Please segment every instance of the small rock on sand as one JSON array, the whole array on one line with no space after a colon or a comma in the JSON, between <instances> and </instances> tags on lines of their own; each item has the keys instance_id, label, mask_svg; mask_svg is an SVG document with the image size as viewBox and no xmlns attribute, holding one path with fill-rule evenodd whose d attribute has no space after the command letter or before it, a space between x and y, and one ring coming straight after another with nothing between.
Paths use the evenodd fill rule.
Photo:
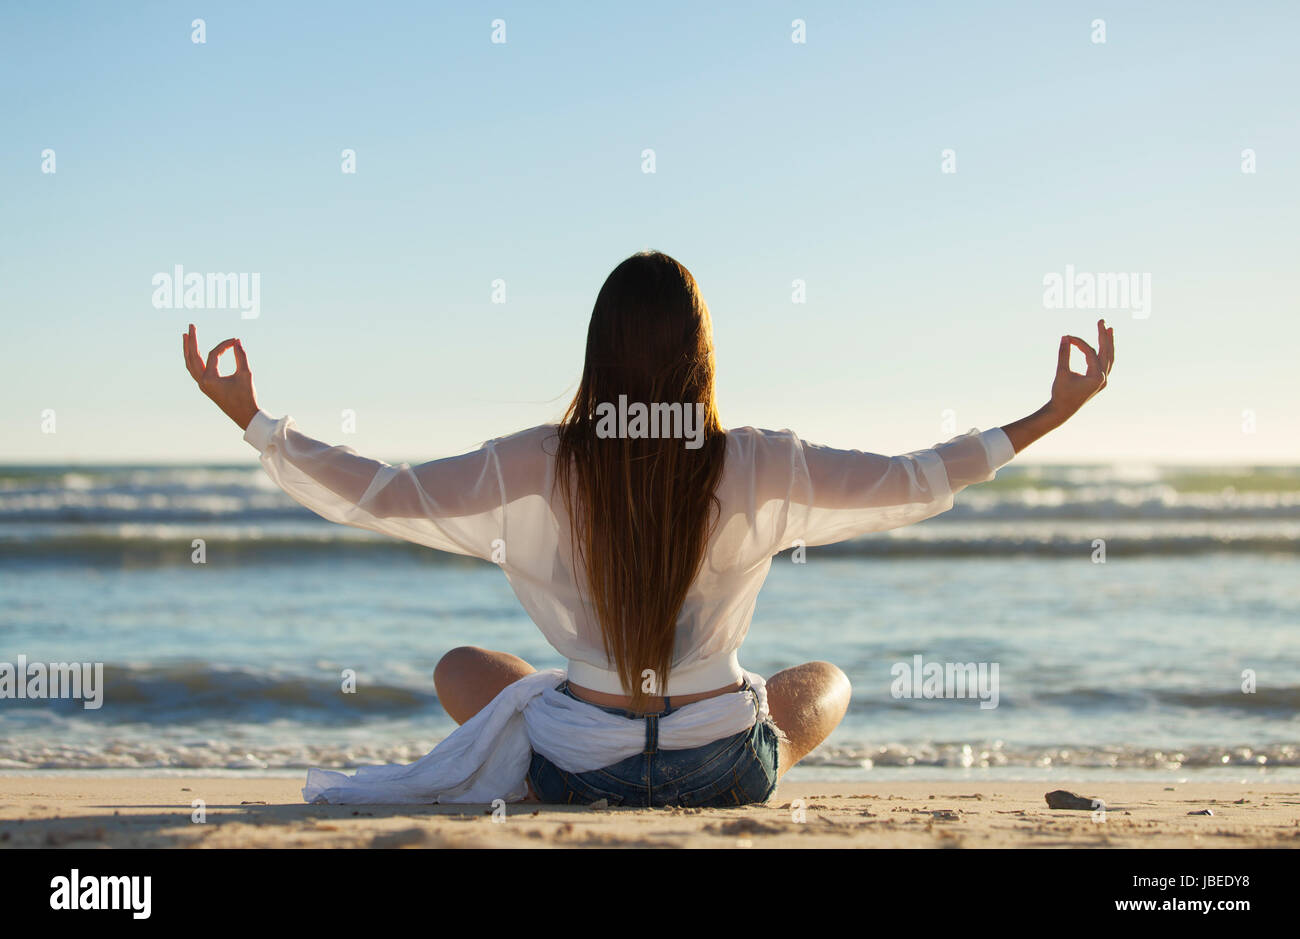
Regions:
<instances>
[{"instance_id":1,"label":"small rock on sand","mask_svg":"<svg viewBox=\"0 0 1300 939\"><path fill-rule=\"evenodd\" d=\"M1099 808L1104 808L1105 804L1102 800L1080 796L1074 793L1064 790L1055 790L1045 794L1046 802L1050 808L1057 809L1094 811Z\"/></svg>"}]
</instances>

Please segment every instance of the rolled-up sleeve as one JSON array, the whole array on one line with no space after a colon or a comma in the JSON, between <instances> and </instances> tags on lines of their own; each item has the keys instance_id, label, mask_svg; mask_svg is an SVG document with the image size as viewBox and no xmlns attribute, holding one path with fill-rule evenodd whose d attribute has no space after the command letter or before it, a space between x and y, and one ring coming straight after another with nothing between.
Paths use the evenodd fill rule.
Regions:
<instances>
[{"instance_id":1,"label":"rolled-up sleeve","mask_svg":"<svg viewBox=\"0 0 1300 939\"><path fill-rule=\"evenodd\" d=\"M279 422L264 412L259 410L252 419L246 429L243 439L252 445L259 453L265 451L270 442Z\"/></svg>"}]
</instances>

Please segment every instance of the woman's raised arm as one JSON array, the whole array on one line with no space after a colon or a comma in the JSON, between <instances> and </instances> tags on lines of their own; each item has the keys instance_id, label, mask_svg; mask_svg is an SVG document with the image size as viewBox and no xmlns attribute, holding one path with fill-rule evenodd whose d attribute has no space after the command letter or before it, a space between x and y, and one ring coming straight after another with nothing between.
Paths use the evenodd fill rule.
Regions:
<instances>
[{"instance_id":1,"label":"woman's raised arm","mask_svg":"<svg viewBox=\"0 0 1300 939\"><path fill-rule=\"evenodd\" d=\"M1001 428L970 432L933 447L897 456L830 448L804 442L791 433L754 432L743 440L755 469L751 481L750 512L766 521L773 554L794 544L821 545L913 524L951 509L955 495L967 486L992 479L998 469L1034 441L1064 422L1104 386L1114 358L1113 331L1098 321L1100 353L1075 336L1062 337L1050 402L1028 417ZM1074 373L1069 366L1070 347L1080 347L1089 362L1086 374Z\"/></svg>"},{"instance_id":2,"label":"woman's raised arm","mask_svg":"<svg viewBox=\"0 0 1300 939\"><path fill-rule=\"evenodd\" d=\"M291 497L327 520L372 530L448 552L491 559L496 539L504 537L504 513L508 498L517 498L537 488L542 469L541 450L521 435L489 442L476 451L414 466L390 464L359 455L349 447L330 445L298 432L291 417L274 418L258 408L246 355L238 339L227 340L213 349L205 364L198 352L196 333L192 325L184 344L187 367L203 391L245 431L245 439L260 452L262 464L273 481ZM216 359L229 347L235 351L237 370L227 377L217 375ZM508 449L508 459L498 456L498 442Z\"/></svg>"}]
</instances>

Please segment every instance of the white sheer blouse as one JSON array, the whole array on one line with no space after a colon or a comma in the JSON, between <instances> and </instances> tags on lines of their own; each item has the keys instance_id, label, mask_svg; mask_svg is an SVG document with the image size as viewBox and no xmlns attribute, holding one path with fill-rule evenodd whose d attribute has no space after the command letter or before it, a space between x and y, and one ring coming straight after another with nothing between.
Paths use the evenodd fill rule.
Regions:
<instances>
[{"instance_id":1,"label":"white sheer blouse","mask_svg":"<svg viewBox=\"0 0 1300 939\"><path fill-rule=\"evenodd\" d=\"M563 497L553 490L556 425L546 424L490 441L472 452L415 466L389 464L360 456L349 447L329 445L298 432L291 417L273 418L260 410L248 425L244 438L260 451L263 466L274 482L295 500L330 521L368 529L440 550L480 558L499 564L522 605L552 646L568 660L567 676L579 686L613 694L627 694L604 652L600 630L583 601L584 587L575 573ZM745 675L737 657L773 556L794 545L822 545L910 524L947 511L961 488L990 479L1016 452L1002 429L965 433L933 448L894 457L808 444L790 430L774 431L745 427L727 431L725 468L716 493L722 508L700 573L687 596L677 623L673 667L661 694L682 695L725 687Z\"/></svg>"}]
</instances>

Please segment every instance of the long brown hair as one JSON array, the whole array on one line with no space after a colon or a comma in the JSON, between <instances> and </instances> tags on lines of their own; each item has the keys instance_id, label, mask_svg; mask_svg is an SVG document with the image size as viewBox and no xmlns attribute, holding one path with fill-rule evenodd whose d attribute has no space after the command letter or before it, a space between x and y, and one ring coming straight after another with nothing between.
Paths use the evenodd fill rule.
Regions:
<instances>
[{"instance_id":1,"label":"long brown hair","mask_svg":"<svg viewBox=\"0 0 1300 939\"><path fill-rule=\"evenodd\" d=\"M661 252L645 251L624 260L608 276L597 297L589 325L582 381L560 424L556 479L569 511L575 558L585 570L587 585L608 658L615 665L634 711L642 711L648 697L666 688L674 651L676 620L688 591L701 566L718 507L715 491L724 466L725 436L716 412L711 319L694 278L684 266ZM628 402L679 403L694 416L696 403L703 405L703 444L691 450L682 439L598 435L600 405L615 405L623 394ZM653 691L643 690L643 670L654 670Z\"/></svg>"}]
</instances>

